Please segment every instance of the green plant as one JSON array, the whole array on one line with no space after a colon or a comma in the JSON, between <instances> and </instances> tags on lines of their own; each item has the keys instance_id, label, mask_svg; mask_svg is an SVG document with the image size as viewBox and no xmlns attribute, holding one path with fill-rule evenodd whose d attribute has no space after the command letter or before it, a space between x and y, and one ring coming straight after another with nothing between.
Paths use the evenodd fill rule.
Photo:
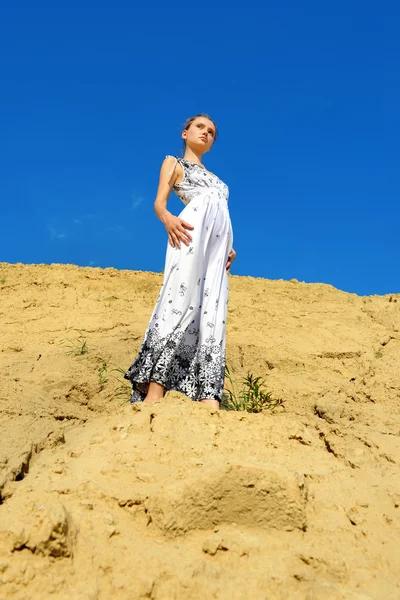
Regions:
<instances>
[{"instance_id":1,"label":"green plant","mask_svg":"<svg viewBox=\"0 0 400 600\"><path fill-rule=\"evenodd\" d=\"M380 358L384 355L383 354L379 349L376 353L375 351L375 356L376 358Z\"/></svg>"},{"instance_id":2,"label":"green plant","mask_svg":"<svg viewBox=\"0 0 400 600\"><path fill-rule=\"evenodd\" d=\"M108 379L107 374L108 369L108 365L106 361L102 360L102 364L101 365L98 369L98 376L100 389L101 391L104 387L104 386Z\"/></svg>"},{"instance_id":3,"label":"green plant","mask_svg":"<svg viewBox=\"0 0 400 600\"><path fill-rule=\"evenodd\" d=\"M225 389L221 405L221 409L236 411L245 411L253 413L257 413L283 405L282 399L273 398L271 392L266 391L265 386L265 382L259 377L255 377L250 373L238 382L233 376L233 369L230 370L227 365L225 368L225 376L228 382L229 387Z\"/></svg>"},{"instance_id":4,"label":"green plant","mask_svg":"<svg viewBox=\"0 0 400 600\"><path fill-rule=\"evenodd\" d=\"M116 398L127 402L130 398L132 390L131 386L128 384L123 384L123 383L115 389L113 394L113 398Z\"/></svg>"},{"instance_id":5,"label":"green plant","mask_svg":"<svg viewBox=\"0 0 400 600\"><path fill-rule=\"evenodd\" d=\"M129 401L131 394L131 385L125 382L123 377L126 371L120 367L111 363L107 363L102 357L98 357L102 363L98 370L99 381L100 389L103 389L105 383L108 381L109 377L115 380L119 384L114 390L112 394L112 399L116 398L125 401ZM113 373L118 373L119 376L117 376Z\"/></svg>"},{"instance_id":6,"label":"green plant","mask_svg":"<svg viewBox=\"0 0 400 600\"><path fill-rule=\"evenodd\" d=\"M3 286L6 282L6 278L2 278L0 281Z\"/></svg>"},{"instance_id":7,"label":"green plant","mask_svg":"<svg viewBox=\"0 0 400 600\"><path fill-rule=\"evenodd\" d=\"M87 354L89 351L86 340L83 336L82 332L76 329L72 329L72 331L77 331L80 335L74 340L70 339L62 340L59 345L65 345L68 349L66 354L76 356Z\"/></svg>"},{"instance_id":8,"label":"green plant","mask_svg":"<svg viewBox=\"0 0 400 600\"><path fill-rule=\"evenodd\" d=\"M120 384L114 391L113 397L120 399L120 400L129 401L131 394L132 389L130 384L123 382L126 381L123 377L126 371L120 367L114 365L114 368L110 371L119 373L120 377L113 375L111 376Z\"/></svg>"}]
</instances>

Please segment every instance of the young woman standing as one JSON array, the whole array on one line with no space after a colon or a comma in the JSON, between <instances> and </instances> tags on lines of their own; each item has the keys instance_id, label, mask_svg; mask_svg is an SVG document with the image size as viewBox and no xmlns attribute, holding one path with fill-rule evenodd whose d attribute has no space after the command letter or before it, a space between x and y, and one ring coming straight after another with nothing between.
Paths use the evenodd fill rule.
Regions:
<instances>
[{"instance_id":1,"label":"young woman standing","mask_svg":"<svg viewBox=\"0 0 400 600\"><path fill-rule=\"evenodd\" d=\"M160 400L169 389L184 393L193 400L219 409L224 383L226 343L226 319L228 300L228 273L236 254L232 247L233 235L228 206L228 186L202 165L202 156L211 149L217 134L216 124L206 115L201 114L187 120L182 133L185 146L184 158L167 156L161 167L158 190L155 202L155 211L167 230L169 243L167 249L163 284L137 357L124 375L132 384L131 402L142 401L148 403ZM186 206L177 218L167 210L167 202L172 188Z\"/></svg>"}]
</instances>

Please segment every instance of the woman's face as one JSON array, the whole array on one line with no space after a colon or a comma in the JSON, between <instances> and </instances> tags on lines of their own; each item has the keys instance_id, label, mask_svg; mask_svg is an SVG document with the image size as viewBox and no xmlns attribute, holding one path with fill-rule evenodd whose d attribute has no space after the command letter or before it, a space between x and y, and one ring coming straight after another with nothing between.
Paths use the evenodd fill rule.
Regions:
<instances>
[{"instance_id":1,"label":"woman's face","mask_svg":"<svg viewBox=\"0 0 400 600\"><path fill-rule=\"evenodd\" d=\"M186 144L191 148L198 151L205 152L209 151L214 141L216 132L215 127L212 121L204 117L197 117L190 125L188 129L182 132L182 138L186 140Z\"/></svg>"}]
</instances>

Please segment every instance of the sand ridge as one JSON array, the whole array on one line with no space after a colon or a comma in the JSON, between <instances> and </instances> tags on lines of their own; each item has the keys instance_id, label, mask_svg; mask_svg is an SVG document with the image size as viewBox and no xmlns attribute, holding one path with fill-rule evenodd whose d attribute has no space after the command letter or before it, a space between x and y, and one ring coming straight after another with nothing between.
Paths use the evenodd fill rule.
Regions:
<instances>
[{"instance_id":1,"label":"sand ridge","mask_svg":"<svg viewBox=\"0 0 400 600\"><path fill-rule=\"evenodd\" d=\"M400 593L398 566L400 491L400 295L361 297L325 285L230 276L227 359L239 377L249 372L265 377L269 389L284 401L284 407L256 415L211 410L172 392L156 405L128 406L119 369L127 368L137 352L162 281L162 274L59 265L0 264L0 599L50 598L59 599L209 599L399 599ZM75 353L85 343L88 352Z\"/></svg>"}]
</instances>

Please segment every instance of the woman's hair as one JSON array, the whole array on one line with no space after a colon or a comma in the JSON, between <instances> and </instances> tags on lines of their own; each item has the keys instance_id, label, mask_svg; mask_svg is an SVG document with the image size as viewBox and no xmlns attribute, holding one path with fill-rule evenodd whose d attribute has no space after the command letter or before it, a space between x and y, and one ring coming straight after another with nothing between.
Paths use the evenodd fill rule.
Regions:
<instances>
[{"instance_id":1,"label":"woman's hair","mask_svg":"<svg viewBox=\"0 0 400 600\"><path fill-rule=\"evenodd\" d=\"M215 128L215 133L214 142L217 138L217 127L216 123L212 120L210 116L204 113L201 113L187 119L184 124L183 129L184 130L188 130L190 126L193 122L196 119L200 117L206 118L212 122ZM184 139L184 147L186 146L186 142Z\"/></svg>"}]
</instances>

